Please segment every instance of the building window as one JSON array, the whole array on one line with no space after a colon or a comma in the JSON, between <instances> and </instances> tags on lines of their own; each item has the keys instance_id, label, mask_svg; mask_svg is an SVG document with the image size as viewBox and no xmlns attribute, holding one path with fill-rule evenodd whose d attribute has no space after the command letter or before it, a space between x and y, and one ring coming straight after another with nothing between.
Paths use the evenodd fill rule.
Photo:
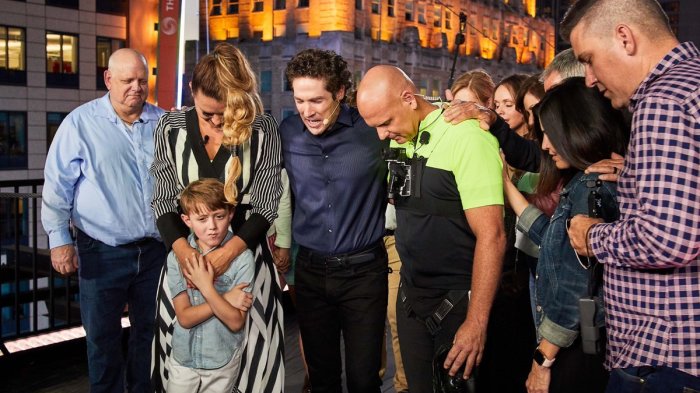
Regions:
<instances>
[{"instance_id":1,"label":"building window","mask_svg":"<svg viewBox=\"0 0 700 393\"><path fill-rule=\"evenodd\" d=\"M442 11L440 7L436 7L435 9L434 7L434 14L433 23L434 27L438 27L438 28L442 27Z\"/></svg>"},{"instance_id":2,"label":"building window","mask_svg":"<svg viewBox=\"0 0 700 393\"><path fill-rule=\"evenodd\" d=\"M309 0L298 0L298 3L297 8L308 8L309 6Z\"/></svg>"},{"instance_id":3,"label":"building window","mask_svg":"<svg viewBox=\"0 0 700 393\"><path fill-rule=\"evenodd\" d=\"M362 10L363 8L363 0L355 0L355 9L358 10Z\"/></svg>"},{"instance_id":4,"label":"building window","mask_svg":"<svg viewBox=\"0 0 700 393\"><path fill-rule=\"evenodd\" d=\"M99 13L103 13L121 15L127 16L129 7L128 0L96 0L96 11Z\"/></svg>"},{"instance_id":5,"label":"building window","mask_svg":"<svg viewBox=\"0 0 700 393\"><path fill-rule=\"evenodd\" d=\"M97 42L96 46L97 54L96 64L97 62L96 73L96 89L101 90L107 90L104 80L104 72L107 70L109 57L117 50L126 47L126 43L125 40L103 37L97 37Z\"/></svg>"},{"instance_id":6,"label":"building window","mask_svg":"<svg viewBox=\"0 0 700 393\"><path fill-rule=\"evenodd\" d=\"M23 28L4 26L0 26L0 84L22 85L26 85L25 45L25 32Z\"/></svg>"},{"instance_id":7,"label":"building window","mask_svg":"<svg viewBox=\"0 0 700 393\"><path fill-rule=\"evenodd\" d=\"M265 2L256 0L253 5L253 12L262 12L264 8L264 3Z\"/></svg>"},{"instance_id":8,"label":"building window","mask_svg":"<svg viewBox=\"0 0 700 393\"><path fill-rule=\"evenodd\" d=\"M371 5L371 12L374 14L380 14L381 4L381 0L372 0Z\"/></svg>"},{"instance_id":9,"label":"building window","mask_svg":"<svg viewBox=\"0 0 700 393\"><path fill-rule=\"evenodd\" d=\"M427 95L428 87L428 80L426 79L420 79L418 84L419 90L421 95Z\"/></svg>"},{"instance_id":10,"label":"building window","mask_svg":"<svg viewBox=\"0 0 700 393\"><path fill-rule=\"evenodd\" d=\"M405 14L405 20L408 21L414 21L414 4L412 0L408 0L405 5L406 9Z\"/></svg>"},{"instance_id":11,"label":"building window","mask_svg":"<svg viewBox=\"0 0 700 393\"><path fill-rule=\"evenodd\" d=\"M228 0L227 14L232 15L238 14L239 12L239 0Z\"/></svg>"},{"instance_id":12,"label":"building window","mask_svg":"<svg viewBox=\"0 0 700 393\"><path fill-rule=\"evenodd\" d=\"M274 3L274 9L277 10L282 10L286 9L286 0L275 0Z\"/></svg>"},{"instance_id":13,"label":"building window","mask_svg":"<svg viewBox=\"0 0 700 393\"><path fill-rule=\"evenodd\" d=\"M53 6L67 8L78 9L79 7L79 0L46 0L45 5L49 6Z\"/></svg>"},{"instance_id":14,"label":"building window","mask_svg":"<svg viewBox=\"0 0 700 393\"><path fill-rule=\"evenodd\" d=\"M283 108L281 112L282 120L286 119L288 117L293 116L297 113L296 112L294 109L290 108Z\"/></svg>"},{"instance_id":15,"label":"building window","mask_svg":"<svg viewBox=\"0 0 700 393\"><path fill-rule=\"evenodd\" d=\"M222 0L212 0L212 3L209 15L212 16L217 16L221 15Z\"/></svg>"},{"instance_id":16,"label":"building window","mask_svg":"<svg viewBox=\"0 0 700 393\"><path fill-rule=\"evenodd\" d=\"M418 22L422 24L426 24L426 13L425 4L421 4L419 3L417 7L418 21Z\"/></svg>"},{"instance_id":17,"label":"building window","mask_svg":"<svg viewBox=\"0 0 700 393\"><path fill-rule=\"evenodd\" d=\"M447 29L451 29L451 14L449 10L445 9L444 16L445 24L445 28Z\"/></svg>"},{"instance_id":18,"label":"building window","mask_svg":"<svg viewBox=\"0 0 700 393\"><path fill-rule=\"evenodd\" d=\"M79 88L78 71L78 35L58 33L46 33L47 74L46 87L60 87Z\"/></svg>"},{"instance_id":19,"label":"building window","mask_svg":"<svg viewBox=\"0 0 700 393\"><path fill-rule=\"evenodd\" d=\"M47 152L53 140L60 125L65 118L69 113L57 112L47 112L47 127L46 142Z\"/></svg>"},{"instance_id":20,"label":"building window","mask_svg":"<svg viewBox=\"0 0 700 393\"><path fill-rule=\"evenodd\" d=\"M436 79L433 79L432 92L432 96L438 97L441 95L441 91L440 80Z\"/></svg>"},{"instance_id":21,"label":"building window","mask_svg":"<svg viewBox=\"0 0 700 393\"><path fill-rule=\"evenodd\" d=\"M268 93L272 91L272 71L267 70L265 71L261 71L260 76L260 89L262 93Z\"/></svg>"},{"instance_id":22,"label":"building window","mask_svg":"<svg viewBox=\"0 0 700 393\"><path fill-rule=\"evenodd\" d=\"M392 17L396 16L395 15L395 0L388 0L387 15L387 16Z\"/></svg>"},{"instance_id":23,"label":"building window","mask_svg":"<svg viewBox=\"0 0 700 393\"><path fill-rule=\"evenodd\" d=\"M27 157L27 129L26 112L16 112L0 111L0 168L5 169L26 169L28 160Z\"/></svg>"}]
</instances>

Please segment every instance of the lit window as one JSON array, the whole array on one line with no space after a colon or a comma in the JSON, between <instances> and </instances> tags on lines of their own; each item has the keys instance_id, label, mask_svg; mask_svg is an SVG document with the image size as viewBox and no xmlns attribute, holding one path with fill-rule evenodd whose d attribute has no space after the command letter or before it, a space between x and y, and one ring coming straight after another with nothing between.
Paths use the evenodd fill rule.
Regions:
<instances>
[{"instance_id":1,"label":"lit window","mask_svg":"<svg viewBox=\"0 0 700 393\"><path fill-rule=\"evenodd\" d=\"M422 24L426 24L426 17L425 13L426 13L425 5L423 4L418 4L418 12L417 10L418 16L418 22Z\"/></svg>"},{"instance_id":2,"label":"lit window","mask_svg":"<svg viewBox=\"0 0 700 393\"><path fill-rule=\"evenodd\" d=\"M374 14L380 14L381 4L381 0L372 0L371 7L371 12Z\"/></svg>"},{"instance_id":3,"label":"lit window","mask_svg":"<svg viewBox=\"0 0 700 393\"><path fill-rule=\"evenodd\" d=\"M405 5L406 9L405 14L405 20L408 21L413 21L414 19L414 4L412 0L408 0Z\"/></svg>"},{"instance_id":4,"label":"lit window","mask_svg":"<svg viewBox=\"0 0 700 393\"><path fill-rule=\"evenodd\" d=\"M232 15L238 14L239 12L239 0L228 0L227 14Z\"/></svg>"},{"instance_id":5,"label":"lit window","mask_svg":"<svg viewBox=\"0 0 700 393\"><path fill-rule=\"evenodd\" d=\"M309 6L309 0L298 0L298 3L297 8L308 8Z\"/></svg>"},{"instance_id":6,"label":"lit window","mask_svg":"<svg viewBox=\"0 0 700 393\"><path fill-rule=\"evenodd\" d=\"M55 112L47 112L47 136L46 141L47 151L60 125L65 118L69 113Z\"/></svg>"},{"instance_id":7,"label":"lit window","mask_svg":"<svg viewBox=\"0 0 700 393\"><path fill-rule=\"evenodd\" d=\"M274 9L277 10L282 10L286 9L286 0L275 0L274 3Z\"/></svg>"},{"instance_id":8,"label":"lit window","mask_svg":"<svg viewBox=\"0 0 700 393\"><path fill-rule=\"evenodd\" d=\"M25 31L21 28L5 26L0 26L0 83L5 84L11 84L26 85L25 49Z\"/></svg>"},{"instance_id":9,"label":"lit window","mask_svg":"<svg viewBox=\"0 0 700 393\"><path fill-rule=\"evenodd\" d=\"M0 168L5 169L23 169L27 168L28 159L27 152L27 131L26 112L16 112L0 111Z\"/></svg>"},{"instance_id":10,"label":"lit window","mask_svg":"<svg viewBox=\"0 0 700 393\"><path fill-rule=\"evenodd\" d=\"M438 97L441 95L441 91L440 80L436 79L433 79L432 92L432 96Z\"/></svg>"},{"instance_id":11,"label":"lit window","mask_svg":"<svg viewBox=\"0 0 700 393\"><path fill-rule=\"evenodd\" d=\"M117 50L126 47L126 43L124 40L105 37L97 37L97 42L96 47L97 55L96 64L97 62L96 75L96 89L106 90L106 86L104 82L104 72L107 70L109 57Z\"/></svg>"},{"instance_id":12,"label":"lit window","mask_svg":"<svg viewBox=\"0 0 700 393\"><path fill-rule=\"evenodd\" d=\"M218 16L222 14L221 10L222 6L222 0L212 0L211 10L210 11L209 15L212 16Z\"/></svg>"},{"instance_id":13,"label":"lit window","mask_svg":"<svg viewBox=\"0 0 700 393\"><path fill-rule=\"evenodd\" d=\"M387 15L387 16L392 17L396 16L395 15L395 0L388 0Z\"/></svg>"},{"instance_id":14,"label":"lit window","mask_svg":"<svg viewBox=\"0 0 700 393\"><path fill-rule=\"evenodd\" d=\"M46 33L46 40L47 72L47 87L78 87L78 36L76 35L57 33Z\"/></svg>"},{"instance_id":15,"label":"lit window","mask_svg":"<svg viewBox=\"0 0 700 393\"><path fill-rule=\"evenodd\" d=\"M253 5L253 12L262 12L264 8L264 3L265 2L256 0Z\"/></svg>"},{"instance_id":16,"label":"lit window","mask_svg":"<svg viewBox=\"0 0 700 393\"><path fill-rule=\"evenodd\" d=\"M434 7L433 19L433 23L434 27L436 27L440 28L442 25L442 11L440 7L436 7L435 9Z\"/></svg>"}]
</instances>

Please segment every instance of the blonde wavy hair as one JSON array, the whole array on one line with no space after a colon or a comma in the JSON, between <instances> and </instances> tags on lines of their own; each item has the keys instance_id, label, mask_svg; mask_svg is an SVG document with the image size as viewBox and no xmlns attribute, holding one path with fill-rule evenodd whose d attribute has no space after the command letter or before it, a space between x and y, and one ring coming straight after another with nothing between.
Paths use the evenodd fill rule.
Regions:
<instances>
[{"instance_id":1,"label":"blonde wavy hair","mask_svg":"<svg viewBox=\"0 0 700 393\"><path fill-rule=\"evenodd\" d=\"M245 143L250 139L252 132L252 126L256 116L263 112L263 105L258 93L258 81L247 59L239 49L228 43L219 43L213 51L202 58L194 68L191 86L193 94L200 93L225 103L226 107L223 116L223 145L232 149ZM239 158L235 156L230 166L225 186L226 199L231 203L236 203L238 196L238 190L235 184L241 174L241 163Z\"/></svg>"}]
</instances>

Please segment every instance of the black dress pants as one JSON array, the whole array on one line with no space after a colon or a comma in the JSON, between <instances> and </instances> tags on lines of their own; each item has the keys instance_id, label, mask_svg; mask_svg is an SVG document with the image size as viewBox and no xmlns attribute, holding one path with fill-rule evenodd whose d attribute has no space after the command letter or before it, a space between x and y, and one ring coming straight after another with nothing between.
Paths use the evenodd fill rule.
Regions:
<instances>
[{"instance_id":1,"label":"black dress pants","mask_svg":"<svg viewBox=\"0 0 700 393\"><path fill-rule=\"evenodd\" d=\"M296 261L295 276L298 318L310 380L312 392L342 393L341 378L342 369L340 340L341 334L344 340L347 389L351 393L369 393L380 392L382 382L379 376L381 365L381 353L383 345L388 293L388 263L385 248L384 252L371 261L362 263L330 268L311 261L307 254L300 252Z\"/></svg>"}]
</instances>

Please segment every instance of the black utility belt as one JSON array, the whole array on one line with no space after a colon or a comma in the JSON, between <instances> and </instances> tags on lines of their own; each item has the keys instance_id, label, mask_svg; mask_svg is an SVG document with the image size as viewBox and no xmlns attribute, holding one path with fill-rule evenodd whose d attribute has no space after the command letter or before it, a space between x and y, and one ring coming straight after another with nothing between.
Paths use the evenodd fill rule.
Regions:
<instances>
[{"instance_id":1,"label":"black utility belt","mask_svg":"<svg viewBox=\"0 0 700 393\"><path fill-rule=\"evenodd\" d=\"M375 260L381 257L385 251L383 240L381 240L363 249L347 253L339 254L322 254L302 246L299 249L299 255L303 258L307 258L312 265L321 266L328 268L336 268L367 263Z\"/></svg>"}]
</instances>

